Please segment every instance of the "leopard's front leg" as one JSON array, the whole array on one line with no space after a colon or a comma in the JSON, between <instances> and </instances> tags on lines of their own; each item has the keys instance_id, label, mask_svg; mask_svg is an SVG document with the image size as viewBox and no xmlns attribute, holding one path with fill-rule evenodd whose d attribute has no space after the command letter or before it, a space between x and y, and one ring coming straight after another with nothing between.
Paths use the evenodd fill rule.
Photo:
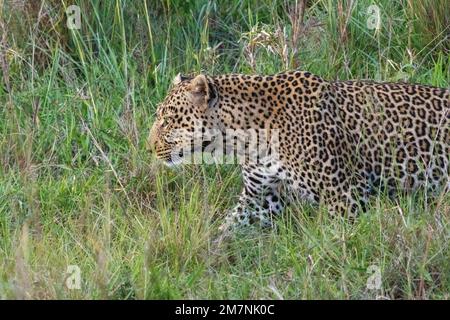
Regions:
<instances>
[{"instance_id":1,"label":"leopard's front leg","mask_svg":"<svg viewBox=\"0 0 450 320\"><path fill-rule=\"evenodd\" d=\"M261 166L247 166L243 168L243 175L244 187L239 199L238 204L227 214L225 223L219 228L223 232L231 231L237 228L244 227L251 225L258 225L262 227L271 227L273 222L273 217L279 215L284 207L279 192L280 178L269 168Z\"/></svg>"},{"instance_id":2,"label":"leopard's front leg","mask_svg":"<svg viewBox=\"0 0 450 320\"><path fill-rule=\"evenodd\" d=\"M355 180L351 181L345 182L341 185L342 192L336 196L325 196L325 200L328 211L331 216L341 216L345 217L351 221L354 221L360 211L364 211L367 205L368 201L369 189L366 182L363 180Z\"/></svg>"}]
</instances>

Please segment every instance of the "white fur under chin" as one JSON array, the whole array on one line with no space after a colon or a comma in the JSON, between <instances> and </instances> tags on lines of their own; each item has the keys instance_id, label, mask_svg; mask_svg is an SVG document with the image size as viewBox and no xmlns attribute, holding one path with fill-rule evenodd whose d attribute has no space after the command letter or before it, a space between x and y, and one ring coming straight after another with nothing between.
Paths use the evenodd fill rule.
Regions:
<instances>
[{"instance_id":1,"label":"white fur under chin","mask_svg":"<svg viewBox=\"0 0 450 320\"><path fill-rule=\"evenodd\" d=\"M165 161L164 162L165 165L170 168L176 167L182 164L183 164L183 159L178 157L178 158Z\"/></svg>"}]
</instances>

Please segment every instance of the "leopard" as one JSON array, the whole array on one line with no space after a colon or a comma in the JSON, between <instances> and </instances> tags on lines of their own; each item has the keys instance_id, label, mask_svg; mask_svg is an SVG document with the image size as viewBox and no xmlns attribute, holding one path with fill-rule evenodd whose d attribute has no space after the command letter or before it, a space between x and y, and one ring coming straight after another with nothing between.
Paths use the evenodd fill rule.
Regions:
<instances>
[{"instance_id":1,"label":"leopard","mask_svg":"<svg viewBox=\"0 0 450 320\"><path fill-rule=\"evenodd\" d=\"M449 160L450 156L450 92L448 88L404 82L379 82L371 80L327 80L308 71L294 70L271 75L230 74L211 76L204 73L187 76L178 74L173 81L167 95L157 107L155 119L148 138L149 147L159 160L171 167L181 164L192 155L204 153L207 148L217 144L228 131L245 132L257 132L257 140L269 151L260 157L243 157L238 163L242 173L243 188L235 206L225 214L219 231L226 232L251 226L271 227L292 199L301 199L317 205L323 205L331 216L341 216L352 221L366 209L370 196L382 190L390 195L422 189L446 193L450 188ZM192 143L201 136L202 143ZM185 157L181 150L190 150ZM275 136L276 132L276 143L269 138ZM173 134L182 131L187 134Z\"/></svg>"}]
</instances>

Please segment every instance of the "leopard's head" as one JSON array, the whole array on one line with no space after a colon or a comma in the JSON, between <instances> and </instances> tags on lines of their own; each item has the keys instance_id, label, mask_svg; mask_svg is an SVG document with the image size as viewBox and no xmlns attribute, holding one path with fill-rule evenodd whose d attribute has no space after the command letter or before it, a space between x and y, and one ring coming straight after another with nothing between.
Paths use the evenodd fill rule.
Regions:
<instances>
[{"instance_id":1,"label":"leopard's head","mask_svg":"<svg viewBox=\"0 0 450 320\"><path fill-rule=\"evenodd\" d=\"M202 150L210 141L205 140L204 132L213 131L216 124L214 112L214 108L218 100L218 91L212 79L205 75L201 74L195 77L185 77L179 74L175 78L171 89L163 101L157 108L155 121L151 129L149 140L149 145L151 149L155 151L157 158L161 160L166 164L170 166L179 164L183 162L188 162L187 155L192 155Z\"/></svg>"}]
</instances>

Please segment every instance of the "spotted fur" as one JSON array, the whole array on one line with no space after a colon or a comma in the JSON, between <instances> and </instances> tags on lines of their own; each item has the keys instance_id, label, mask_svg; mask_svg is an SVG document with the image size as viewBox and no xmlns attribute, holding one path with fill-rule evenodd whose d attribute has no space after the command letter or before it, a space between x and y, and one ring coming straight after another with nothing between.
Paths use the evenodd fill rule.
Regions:
<instances>
[{"instance_id":1,"label":"spotted fur","mask_svg":"<svg viewBox=\"0 0 450 320\"><path fill-rule=\"evenodd\" d=\"M297 195L316 203L324 203L332 214L345 214L352 217L366 205L370 193L382 188L393 194L397 190L412 190L422 187L436 191L450 188L449 177L450 131L449 90L425 85L398 83L379 83L368 81L327 81L308 72L295 71L268 76L231 74L212 77L202 75L192 78L177 76L171 90L157 111L157 118L151 131L150 142L156 151L157 157L169 163L174 162L170 155L188 141L168 139L175 128L192 130L199 124L206 128L247 130L253 128L279 131L279 157L276 162L268 159L264 162L242 164L244 187L236 207L229 212L223 228L258 223L264 226L271 225L272 217L280 214L286 201L286 195Z\"/></svg>"}]
</instances>

